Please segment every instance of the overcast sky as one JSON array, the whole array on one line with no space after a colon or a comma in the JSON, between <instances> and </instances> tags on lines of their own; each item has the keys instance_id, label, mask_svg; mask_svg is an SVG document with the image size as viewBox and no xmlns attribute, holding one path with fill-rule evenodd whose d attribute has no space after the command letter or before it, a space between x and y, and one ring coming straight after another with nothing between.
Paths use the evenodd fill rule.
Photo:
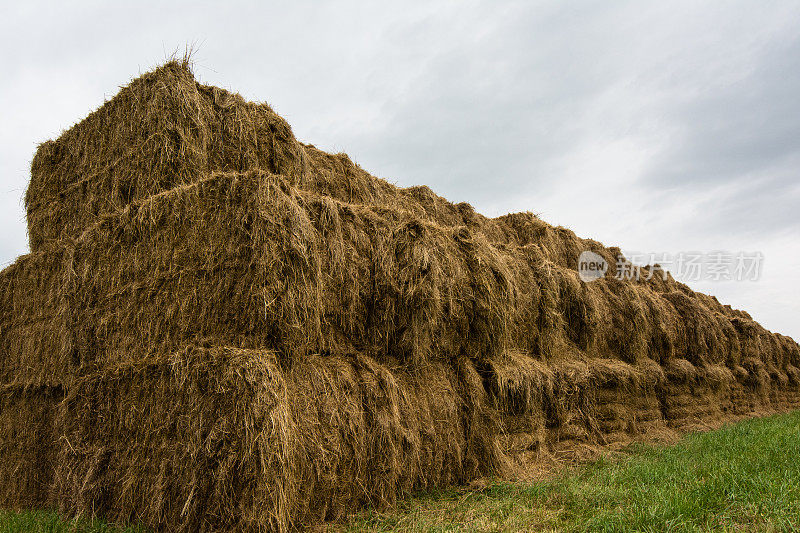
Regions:
<instances>
[{"instance_id":1,"label":"overcast sky","mask_svg":"<svg viewBox=\"0 0 800 533\"><path fill-rule=\"evenodd\" d=\"M761 252L764 256L761 280L748 282L700 280L689 284L751 314L769 329L800 338L800 2L755 2L349 2L193 3L139 2L117 7L105 2L4 2L0 8L2 126L0 133L0 263L7 264L28 251L23 198L35 147L80 120L139 73L145 72L188 43L195 45L195 74L201 81L237 91L249 99L265 101L290 122L297 137L327 150L345 151L368 171L402 186L425 184L452 201L467 201L488 216L529 209L545 219L624 250L674 255L689 251Z\"/></svg>"}]
</instances>

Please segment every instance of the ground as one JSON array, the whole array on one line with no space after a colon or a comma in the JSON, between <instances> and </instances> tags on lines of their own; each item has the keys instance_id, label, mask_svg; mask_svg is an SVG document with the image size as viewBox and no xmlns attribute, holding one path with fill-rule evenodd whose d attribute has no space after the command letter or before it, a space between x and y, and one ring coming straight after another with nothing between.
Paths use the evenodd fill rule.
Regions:
<instances>
[{"instance_id":1,"label":"ground","mask_svg":"<svg viewBox=\"0 0 800 533\"><path fill-rule=\"evenodd\" d=\"M347 523L326 526L327 530L344 532L521 531L800 531L800 412L744 421L711 432L690 434L673 446L634 445L614 455L589 464L567 469L549 480L530 483L512 483L497 481L479 490L448 490L421 494L402 502L392 512L363 511ZM10 513L0 511L0 532L38 531L43 532L77 531L87 533L144 531L136 528L123 529L102 523L61 521L55 513L45 512Z\"/></svg>"}]
</instances>

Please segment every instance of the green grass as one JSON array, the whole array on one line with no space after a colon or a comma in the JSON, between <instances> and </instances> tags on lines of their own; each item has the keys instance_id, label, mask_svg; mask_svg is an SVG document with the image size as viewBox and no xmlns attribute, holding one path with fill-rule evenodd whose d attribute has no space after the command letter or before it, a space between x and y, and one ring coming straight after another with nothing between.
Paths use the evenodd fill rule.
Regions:
<instances>
[{"instance_id":1,"label":"green grass","mask_svg":"<svg viewBox=\"0 0 800 533\"><path fill-rule=\"evenodd\" d=\"M425 494L404 502L394 511L387 514L363 513L344 527L349 532L382 531L433 532L472 531L800 531L800 411L791 414L745 421L713 432L689 435L675 446L664 448L640 445L629 447L621 457L575 468L550 481L532 484L498 483L478 492L451 491Z\"/></svg>"},{"instance_id":2,"label":"green grass","mask_svg":"<svg viewBox=\"0 0 800 533\"><path fill-rule=\"evenodd\" d=\"M57 513L42 511L27 511L18 513L0 510L0 533L20 533L24 532L47 533L145 533L144 529L133 527L120 527L97 520L75 520L65 521L60 518Z\"/></svg>"},{"instance_id":3,"label":"green grass","mask_svg":"<svg viewBox=\"0 0 800 533\"><path fill-rule=\"evenodd\" d=\"M709 433L691 434L673 447L632 446L618 456L568 470L550 481L528 484L496 483L480 491L451 490L426 493L402 502L389 513L362 512L340 528L346 532L565 531L800 531L800 411L790 414L746 421ZM143 530L118 528L99 522L61 522L55 513L39 512L15 513L0 511L0 532L36 532L135 533Z\"/></svg>"}]
</instances>

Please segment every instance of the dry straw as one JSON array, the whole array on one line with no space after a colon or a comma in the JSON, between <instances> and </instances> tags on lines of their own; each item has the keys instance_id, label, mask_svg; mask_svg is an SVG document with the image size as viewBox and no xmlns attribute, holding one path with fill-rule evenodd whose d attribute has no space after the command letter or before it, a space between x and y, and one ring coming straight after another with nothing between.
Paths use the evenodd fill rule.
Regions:
<instances>
[{"instance_id":1,"label":"dry straw","mask_svg":"<svg viewBox=\"0 0 800 533\"><path fill-rule=\"evenodd\" d=\"M160 531L287 531L342 517L360 505L387 506L413 490L469 482L488 475L520 475L553 456L579 457L615 443L658 438L676 429L712 427L728 419L800 407L800 347L792 339L768 332L748 316L669 278L627 282L608 277L589 283L581 281L576 270L579 253L592 249L614 266L618 251L522 212L490 220L464 204L451 204L426 187L398 188L365 172L343 154L331 155L295 140L288 125L265 104L251 104L234 94L196 83L186 63L172 62L136 80L89 117L37 151L26 201L32 251L0 274L0 476L14 481L0 488L0 504L7 507L57 506L65 513L141 522Z\"/></svg>"}]
</instances>

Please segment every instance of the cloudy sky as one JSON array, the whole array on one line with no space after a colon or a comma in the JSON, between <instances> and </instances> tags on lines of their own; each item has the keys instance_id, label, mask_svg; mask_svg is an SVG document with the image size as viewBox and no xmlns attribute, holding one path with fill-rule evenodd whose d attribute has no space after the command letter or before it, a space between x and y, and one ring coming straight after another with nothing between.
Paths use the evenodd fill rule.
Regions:
<instances>
[{"instance_id":1,"label":"cloudy sky","mask_svg":"<svg viewBox=\"0 0 800 533\"><path fill-rule=\"evenodd\" d=\"M29 179L29 164L38 143L55 136L85 116L135 76L193 43L196 76L202 81L238 91L249 99L266 101L291 123L297 137L327 150L344 151L370 172L400 185L426 184L452 201L467 201L488 216L529 209L548 221L631 252L678 255L683 252L761 252L764 257L759 281L691 281L690 285L749 312L771 330L800 336L800 2L480 2L347 2L192 3L138 2L116 7L105 2L43 3L6 1L0 9L2 127L0 133L0 263L7 264L28 250L22 198Z\"/></svg>"}]
</instances>

